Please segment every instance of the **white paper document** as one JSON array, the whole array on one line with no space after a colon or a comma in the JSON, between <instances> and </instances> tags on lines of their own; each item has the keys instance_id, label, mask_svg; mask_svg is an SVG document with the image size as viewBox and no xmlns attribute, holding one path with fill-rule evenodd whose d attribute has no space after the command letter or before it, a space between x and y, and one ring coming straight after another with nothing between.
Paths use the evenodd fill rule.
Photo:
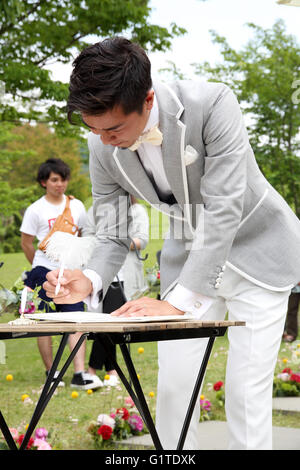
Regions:
<instances>
[{"instance_id":1,"label":"white paper document","mask_svg":"<svg viewBox=\"0 0 300 470\"><path fill-rule=\"evenodd\" d=\"M110 314L99 313L95 312L86 312L78 311L76 312L54 312L48 313L26 314L26 318L29 318L33 320L42 320L60 322L83 323L118 323L129 322L133 323L138 322L150 322L173 321L184 321L193 317L188 314L183 315L163 316L118 317L111 316Z\"/></svg>"}]
</instances>

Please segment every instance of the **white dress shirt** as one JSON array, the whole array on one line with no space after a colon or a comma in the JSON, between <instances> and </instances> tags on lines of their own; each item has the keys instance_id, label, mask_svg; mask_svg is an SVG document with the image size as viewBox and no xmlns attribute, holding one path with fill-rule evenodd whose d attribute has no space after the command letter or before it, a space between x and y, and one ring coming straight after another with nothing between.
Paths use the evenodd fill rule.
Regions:
<instances>
[{"instance_id":1,"label":"white dress shirt","mask_svg":"<svg viewBox=\"0 0 300 470\"><path fill-rule=\"evenodd\" d=\"M137 150L140 159L146 172L155 182L160 195L166 197L172 194L163 165L162 151L161 146L157 146L147 143L142 143ZM193 315L196 318L200 318L206 312L213 302L212 298L203 295L189 290L178 283L171 292L167 296L165 300L178 309ZM89 307L95 308L98 304L98 294L102 287L102 281L99 275L93 270L87 269L82 272L91 280L93 287L93 292L85 301ZM149 116L147 123L143 132L147 131L154 126L159 124L159 114L158 103L154 95L154 103Z\"/></svg>"}]
</instances>

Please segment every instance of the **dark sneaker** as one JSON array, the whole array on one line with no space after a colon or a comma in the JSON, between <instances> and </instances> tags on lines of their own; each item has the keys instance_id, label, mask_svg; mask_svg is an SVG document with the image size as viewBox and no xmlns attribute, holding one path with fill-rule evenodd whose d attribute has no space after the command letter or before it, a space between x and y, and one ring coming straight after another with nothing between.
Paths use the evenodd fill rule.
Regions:
<instances>
[{"instance_id":1,"label":"dark sneaker","mask_svg":"<svg viewBox=\"0 0 300 470\"><path fill-rule=\"evenodd\" d=\"M61 381L58 383L58 387L64 387L65 385L66 384L62 381ZM60 372L61 371L56 371L54 375L53 381L52 382L56 379ZM50 375L49 374L49 371L46 371L46 376Z\"/></svg>"},{"instance_id":2,"label":"dark sneaker","mask_svg":"<svg viewBox=\"0 0 300 470\"><path fill-rule=\"evenodd\" d=\"M71 383L71 387L83 390L95 389L98 388L103 387L103 383L97 375L93 375L85 372L83 373L75 373L73 376Z\"/></svg>"}]
</instances>

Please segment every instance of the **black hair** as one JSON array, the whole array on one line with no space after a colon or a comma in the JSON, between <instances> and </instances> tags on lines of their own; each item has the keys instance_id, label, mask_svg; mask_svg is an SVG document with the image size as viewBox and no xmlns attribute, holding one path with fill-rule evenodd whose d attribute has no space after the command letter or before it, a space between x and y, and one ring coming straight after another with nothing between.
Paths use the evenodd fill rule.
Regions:
<instances>
[{"instance_id":1,"label":"black hair","mask_svg":"<svg viewBox=\"0 0 300 470\"><path fill-rule=\"evenodd\" d=\"M125 115L135 111L141 113L148 92L152 86L150 61L145 52L139 45L121 37L112 37L104 40L84 49L73 63L74 68L70 80L67 108L69 122L73 124L72 119L72 113L76 111L83 112L90 115L100 115L120 104Z\"/></svg>"},{"instance_id":2,"label":"black hair","mask_svg":"<svg viewBox=\"0 0 300 470\"><path fill-rule=\"evenodd\" d=\"M49 179L51 172L55 173L60 175L63 180L68 180L70 179L71 171L69 166L62 160L58 158L50 158L41 164L38 170L37 178L37 182L42 183L42 181L45 181Z\"/></svg>"}]
</instances>

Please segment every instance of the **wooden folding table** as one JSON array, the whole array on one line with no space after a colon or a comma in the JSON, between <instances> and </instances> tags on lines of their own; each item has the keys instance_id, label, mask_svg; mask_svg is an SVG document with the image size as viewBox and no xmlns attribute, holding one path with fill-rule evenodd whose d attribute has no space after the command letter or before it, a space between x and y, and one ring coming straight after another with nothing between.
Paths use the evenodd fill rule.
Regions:
<instances>
[{"instance_id":1,"label":"wooden folding table","mask_svg":"<svg viewBox=\"0 0 300 470\"><path fill-rule=\"evenodd\" d=\"M205 322L192 319L181 321L164 321L162 316L162 321L145 323L130 322L122 323L69 323L46 321L40 321L30 325L22 325L0 324L0 340L46 336L63 335L55 356L54 361L24 437L20 450L26 449L29 440L55 390L66 372L81 345L86 338L100 341L109 354L108 345L113 344L120 347L130 379L128 380L115 359L111 357L119 377L135 404L141 416L151 435L154 445L157 450L163 449L152 418L131 357L128 348L131 343L148 342L197 338L209 338L202 362L199 366L199 371L187 411L178 443L177 450L182 450L203 379L215 338L224 335L228 327L244 326L245 322L232 322L228 321L216 322ZM76 345L61 368L58 376L54 379L61 358L68 341L69 335L78 332L82 333ZM0 428L8 445L11 450L18 450L4 417L0 410Z\"/></svg>"}]
</instances>

